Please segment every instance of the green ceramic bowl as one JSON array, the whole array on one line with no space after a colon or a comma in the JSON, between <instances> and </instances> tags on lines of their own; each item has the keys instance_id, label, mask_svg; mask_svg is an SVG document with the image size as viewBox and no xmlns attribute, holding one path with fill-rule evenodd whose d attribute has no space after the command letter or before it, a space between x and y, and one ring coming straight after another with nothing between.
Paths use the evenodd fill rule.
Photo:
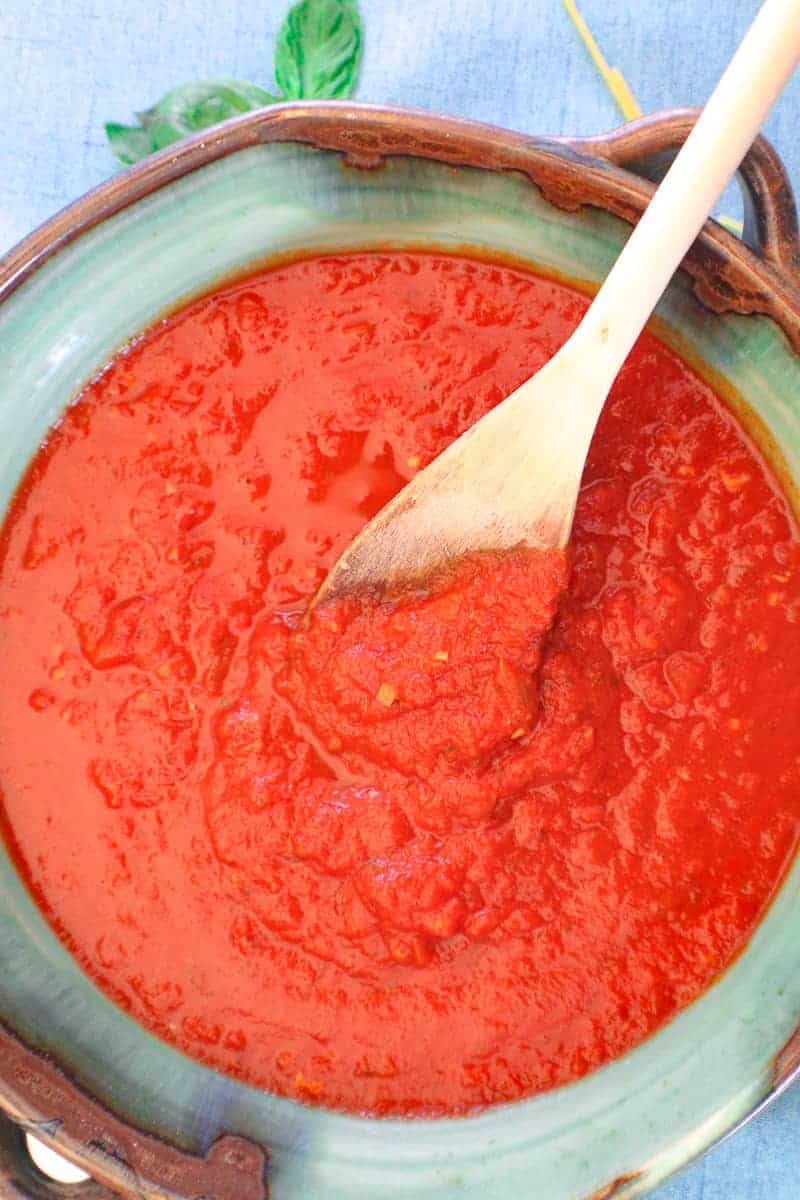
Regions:
<instances>
[{"instance_id":1,"label":"green ceramic bowl","mask_svg":"<svg viewBox=\"0 0 800 1200\"><path fill-rule=\"evenodd\" d=\"M271 1200L433 1200L579 1200L641 1195L745 1119L798 1072L800 1053L800 862L792 869L744 955L702 998L638 1048L574 1085L467 1118L410 1121L363 1119L305 1107L240 1084L190 1060L142 1030L96 989L50 931L0 846L0 1104L17 1122L0 1130L0 1193L21 1197L50 1195L19 1154L19 1127L35 1131L102 1181L81 1186L86 1197L110 1196L106 1184L130 1197L200 1197L216 1200ZM59 216L0 263L0 502L7 503L34 448L80 386L130 337L180 300L271 256L333 248L430 246L514 257L538 270L596 285L615 256L652 186L624 165L651 163L685 137L692 114L666 114L586 142L533 141L506 132L420 113L324 104L287 106L246 116L127 171ZM659 308L660 328L705 372L725 381L757 415L761 439L780 447L787 478L800 481L800 299L795 208L778 160L761 142L746 163L746 246L717 226L709 227Z\"/></svg>"}]
</instances>

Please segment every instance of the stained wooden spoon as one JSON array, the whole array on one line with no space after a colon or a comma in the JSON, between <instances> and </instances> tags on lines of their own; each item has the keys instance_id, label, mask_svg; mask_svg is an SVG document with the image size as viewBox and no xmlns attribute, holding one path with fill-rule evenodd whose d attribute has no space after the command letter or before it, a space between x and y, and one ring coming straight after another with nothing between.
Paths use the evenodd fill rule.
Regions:
<instances>
[{"instance_id":1,"label":"stained wooden spoon","mask_svg":"<svg viewBox=\"0 0 800 1200\"><path fill-rule=\"evenodd\" d=\"M562 549L569 540L584 463L598 419L614 379L668 283L745 154L800 57L800 0L766 0L681 150L576 331L545 366L447 448L371 520L336 563L315 598L315 603L364 589L397 590L467 553L524 547Z\"/></svg>"}]
</instances>

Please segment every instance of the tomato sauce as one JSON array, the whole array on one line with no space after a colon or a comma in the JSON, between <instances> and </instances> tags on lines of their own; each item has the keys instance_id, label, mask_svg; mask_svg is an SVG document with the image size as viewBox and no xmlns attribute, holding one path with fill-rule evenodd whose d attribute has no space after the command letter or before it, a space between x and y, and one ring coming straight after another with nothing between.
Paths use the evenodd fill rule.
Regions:
<instances>
[{"instance_id":1,"label":"tomato sauce","mask_svg":"<svg viewBox=\"0 0 800 1200\"><path fill-rule=\"evenodd\" d=\"M567 1083L633 1047L707 988L743 947L797 849L800 815L800 547L796 523L768 465L717 395L651 333L642 336L613 390L588 457L568 559L522 552L468 558L425 588L388 598L346 598L304 615L308 600L354 534L413 474L552 355L582 316L588 301L570 287L503 266L433 253L357 253L286 264L192 302L119 355L68 409L33 462L6 519L0 554L0 784L5 834L31 890L61 938L95 982L145 1026L187 1053L247 1081L300 1100L382 1115L457 1113Z\"/></svg>"}]
</instances>

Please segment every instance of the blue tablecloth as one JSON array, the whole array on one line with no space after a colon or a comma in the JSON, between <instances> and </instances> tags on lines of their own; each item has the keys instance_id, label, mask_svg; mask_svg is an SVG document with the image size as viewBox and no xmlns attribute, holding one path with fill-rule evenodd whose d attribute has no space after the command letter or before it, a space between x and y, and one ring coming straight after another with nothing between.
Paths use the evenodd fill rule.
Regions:
<instances>
[{"instance_id":1,"label":"blue tablecloth","mask_svg":"<svg viewBox=\"0 0 800 1200\"><path fill-rule=\"evenodd\" d=\"M56 210L108 176L115 169L101 129L105 119L126 121L176 83L198 76L231 75L270 86L273 36L288 0L239 0L231 5L205 0L9 0L0 20L0 253ZM366 26L366 49L358 96L365 99L439 109L539 133L591 133L620 123L618 114L557 0L361 0ZM622 68L644 111L704 100L758 5L753 0L638 0L583 0L582 7L611 63ZM798 1200L800 1196L800 1088L794 1089L752 1125L660 1190L657 1200ZM800 76L788 88L766 126L800 189ZM731 213L737 201L728 196L725 209Z\"/></svg>"}]
</instances>

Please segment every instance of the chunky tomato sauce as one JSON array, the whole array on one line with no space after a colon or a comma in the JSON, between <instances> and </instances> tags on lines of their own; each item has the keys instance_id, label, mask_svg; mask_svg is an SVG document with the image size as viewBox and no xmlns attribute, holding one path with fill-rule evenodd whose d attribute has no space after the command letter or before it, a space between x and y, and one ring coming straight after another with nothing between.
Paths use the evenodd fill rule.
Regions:
<instances>
[{"instance_id":1,"label":"chunky tomato sauce","mask_svg":"<svg viewBox=\"0 0 800 1200\"><path fill-rule=\"evenodd\" d=\"M294 263L230 286L158 324L91 383L36 457L5 524L0 575L0 773L6 833L30 887L62 939L97 983L147 1027L193 1056L291 1098L381 1114L451 1113L528 1095L577 1078L636 1044L704 990L742 948L795 851L800 825L800 547L791 512L764 460L713 391L651 334L643 336L610 396L586 468L569 559L523 553L467 559L422 592L324 605L305 621L305 605L352 536L408 478L550 356L578 321L588 302L568 287L504 267L435 254L363 253Z\"/></svg>"}]
</instances>

